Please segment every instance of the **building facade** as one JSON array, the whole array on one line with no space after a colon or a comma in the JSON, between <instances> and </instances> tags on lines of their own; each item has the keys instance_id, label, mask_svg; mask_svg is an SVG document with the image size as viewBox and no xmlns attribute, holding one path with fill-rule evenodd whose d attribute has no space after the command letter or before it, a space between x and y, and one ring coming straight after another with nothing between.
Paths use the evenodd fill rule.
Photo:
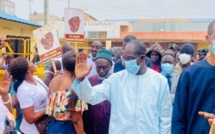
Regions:
<instances>
[{"instance_id":1,"label":"building facade","mask_svg":"<svg viewBox=\"0 0 215 134\"><path fill-rule=\"evenodd\" d=\"M4 49L0 52L7 53L7 52L14 53L14 54L15 57L24 54L24 56L29 58L30 60L33 56L31 55L25 55L26 53L30 54L30 53L35 51L35 47L36 47L34 40L32 31L40 27L40 25L36 23L16 17L16 16L4 13L5 12L0 12L0 36L1 36L6 39L9 45L10 46L5 48L7 49Z\"/></svg>"},{"instance_id":2,"label":"building facade","mask_svg":"<svg viewBox=\"0 0 215 134\"><path fill-rule=\"evenodd\" d=\"M77 44L81 50L90 47L91 43L96 40L100 40L104 45L105 43L107 48L112 47L122 47L122 39L127 35L133 35L144 42L148 48L155 42L159 42L164 49L168 49L171 45L181 45L187 42L193 43L196 49L200 49L208 47L208 45L205 41L205 37L208 24L214 19L153 19L131 20L114 20L98 21L90 15L85 14L85 42ZM64 31L65 31L63 19L59 20L49 17L51 22L55 21L58 28L57 32L62 44L66 43L64 39Z\"/></svg>"},{"instance_id":3,"label":"building facade","mask_svg":"<svg viewBox=\"0 0 215 134\"><path fill-rule=\"evenodd\" d=\"M15 15L15 4L12 2L8 0L0 0L0 12L3 12L11 15Z\"/></svg>"},{"instance_id":4,"label":"building facade","mask_svg":"<svg viewBox=\"0 0 215 134\"><path fill-rule=\"evenodd\" d=\"M176 45L174 44L180 45L187 42L192 43L195 47L197 49L207 48L209 46L208 45L205 40L205 37L207 33L207 28L209 24L213 19L146 19L144 20L137 20L132 22L133 31L131 32L122 32L120 37L122 38L126 35L130 34L134 35L139 39L143 40L147 44L148 48L154 42L158 42L166 49L172 45Z\"/></svg>"}]
</instances>

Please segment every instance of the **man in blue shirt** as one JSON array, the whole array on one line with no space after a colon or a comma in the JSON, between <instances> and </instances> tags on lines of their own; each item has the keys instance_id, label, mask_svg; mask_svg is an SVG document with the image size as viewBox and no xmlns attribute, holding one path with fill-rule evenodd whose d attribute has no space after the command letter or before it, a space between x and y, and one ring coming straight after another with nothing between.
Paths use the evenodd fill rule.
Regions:
<instances>
[{"instance_id":1,"label":"man in blue shirt","mask_svg":"<svg viewBox=\"0 0 215 134\"><path fill-rule=\"evenodd\" d=\"M209 24L206 39L211 46L210 52L210 56L206 59L194 64L183 71L180 77L178 84L174 103L172 119L172 134L208 134L209 132L210 126L207 121L202 117L198 115L198 111L204 111L210 113L215 113L215 57L215 20Z\"/></svg>"},{"instance_id":2,"label":"man in blue shirt","mask_svg":"<svg viewBox=\"0 0 215 134\"><path fill-rule=\"evenodd\" d=\"M170 90L171 90L172 81L173 73L175 62L175 58L172 54L168 53L164 54L161 60L161 74L165 76L167 79Z\"/></svg>"},{"instance_id":3,"label":"man in blue shirt","mask_svg":"<svg viewBox=\"0 0 215 134\"><path fill-rule=\"evenodd\" d=\"M170 89L172 104L174 101L175 93L178 81L180 75L179 75L176 73L174 71L175 61L176 63L175 56L171 53L165 53L162 58L161 61L161 70L162 70L161 74L165 76L168 82L169 88Z\"/></svg>"}]
</instances>

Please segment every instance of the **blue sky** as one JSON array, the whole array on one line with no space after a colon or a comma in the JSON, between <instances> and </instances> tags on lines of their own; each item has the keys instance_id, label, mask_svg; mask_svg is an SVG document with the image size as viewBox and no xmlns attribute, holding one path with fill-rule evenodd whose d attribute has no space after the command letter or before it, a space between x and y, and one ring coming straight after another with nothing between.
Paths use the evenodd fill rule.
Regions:
<instances>
[{"instance_id":1,"label":"blue sky","mask_svg":"<svg viewBox=\"0 0 215 134\"><path fill-rule=\"evenodd\" d=\"M215 18L215 0L70 0L70 7L80 7L84 9L86 13L88 13L96 18L100 20L113 19L134 19L157 18ZM16 16L27 19L30 11L39 13L43 12L43 6L44 0L10 0L16 3ZM62 18L64 15L64 8L68 8L68 0L49 0L49 13L58 16ZM29 1L31 1L30 3L29 5Z\"/></svg>"}]
</instances>

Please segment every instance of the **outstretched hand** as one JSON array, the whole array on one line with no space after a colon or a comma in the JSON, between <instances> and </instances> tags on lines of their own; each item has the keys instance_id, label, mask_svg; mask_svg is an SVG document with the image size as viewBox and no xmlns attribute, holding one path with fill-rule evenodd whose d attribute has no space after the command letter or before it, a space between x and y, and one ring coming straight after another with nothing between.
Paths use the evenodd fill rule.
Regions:
<instances>
[{"instance_id":1,"label":"outstretched hand","mask_svg":"<svg viewBox=\"0 0 215 134\"><path fill-rule=\"evenodd\" d=\"M92 64L88 69L87 64L87 56L84 52L80 52L76 57L76 59L75 72L76 78L80 79L84 79L90 72L92 68Z\"/></svg>"},{"instance_id":2,"label":"outstretched hand","mask_svg":"<svg viewBox=\"0 0 215 134\"><path fill-rule=\"evenodd\" d=\"M7 71L5 71L3 75L3 79L0 85L0 94L8 94L10 86L11 80L12 80L12 76L9 77L9 75Z\"/></svg>"},{"instance_id":3,"label":"outstretched hand","mask_svg":"<svg viewBox=\"0 0 215 134\"><path fill-rule=\"evenodd\" d=\"M0 48L1 50L4 46L5 47L6 42L5 41L0 35Z\"/></svg>"},{"instance_id":4,"label":"outstretched hand","mask_svg":"<svg viewBox=\"0 0 215 134\"><path fill-rule=\"evenodd\" d=\"M8 94L10 88L10 84L12 79L12 76L9 77L9 75L7 71L5 71L3 75L3 77L2 81L0 85L0 94Z\"/></svg>"},{"instance_id":5,"label":"outstretched hand","mask_svg":"<svg viewBox=\"0 0 215 134\"><path fill-rule=\"evenodd\" d=\"M215 115L211 113L204 112L201 111L197 113L201 116L202 116L206 117L204 118L207 119L209 124L212 125L213 122L215 118Z\"/></svg>"}]
</instances>

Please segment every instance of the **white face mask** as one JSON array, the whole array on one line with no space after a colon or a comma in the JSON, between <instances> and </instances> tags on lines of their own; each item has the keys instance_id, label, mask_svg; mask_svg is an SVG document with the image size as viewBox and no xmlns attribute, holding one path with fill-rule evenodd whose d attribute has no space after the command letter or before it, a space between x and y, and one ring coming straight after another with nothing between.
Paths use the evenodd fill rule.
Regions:
<instances>
[{"instance_id":1,"label":"white face mask","mask_svg":"<svg viewBox=\"0 0 215 134\"><path fill-rule=\"evenodd\" d=\"M187 54L183 53L185 54L180 54L179 57L181 64L184 65L191 61L191 55Z\"/></svg>"}]
</instances>

